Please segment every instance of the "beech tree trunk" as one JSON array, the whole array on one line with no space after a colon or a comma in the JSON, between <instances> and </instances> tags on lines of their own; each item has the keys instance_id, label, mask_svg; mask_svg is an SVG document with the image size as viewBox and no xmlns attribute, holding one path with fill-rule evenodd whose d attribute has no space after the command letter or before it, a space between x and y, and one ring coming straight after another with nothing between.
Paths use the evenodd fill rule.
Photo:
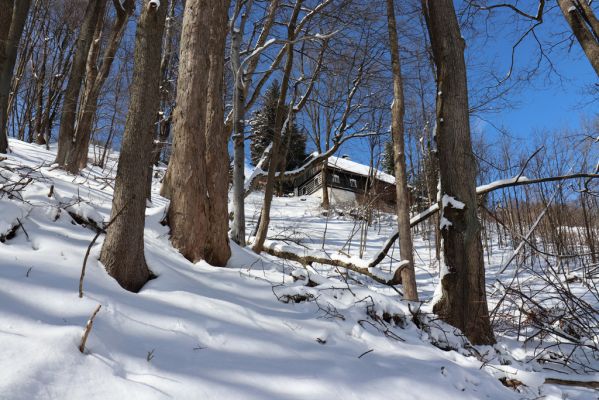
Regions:
<instances>
[{"instance_id":1,"label":"beech tree trunk","mask_svg":"<svg viewBox=\"0 0 599 400\"><path fill-rule=\"evenodd\" d=\"M205 154L208 191L207 195L208 204L209 234L206 239L204 259L211 265L220 266L225 266L231 255L228 232L229 228L228 201L229 173L229 158L228 149L229 133L225 130L224 119L224 76L225 48L228 29L228 20L229 0L214 1L215 5L210 8L210 40L208 41L210 65L208 77L207 104L207 117L205 130L206 140L206 150Z\"/></svg>"},{"instance_id":2,"label":"beech tree trunk","mask_svg":"<svg viewBox=\"0 0 599 400\"><path fill-rule=\"evenodd\" d=\"M144 253L144 233L148 166L152 155L155 116L159 106L160 64L163 34L167 7L163 6L156 7L155 3L145 0L139 19L135 39L134 65L133 78L130 90L130 104L118 163L111 217L112 223L108 229L100 259L107 271L125 289L136 292L148 281L151 275L146 263Z\"/></svg>"},{"instance_id":3,"label":"beech tree trunk","mask_svg":"<svg viewBox=\"0 0 599 400\"><path fill-rule=\"evenodd\" d=\"M232 32L231 49L231 65L235 85L234 89L233 106L233 139L234 149L233 182L233 223L231 231L231 239L241 246L245 246L245 209L244 204L245 158L244 131L243 113L244 109L243 92L243 74L240 68L240 51L242 35L240 31L235 30Z\"/></svg>"},{"instance_id":4,"label":"beech tree trunk","mask_svg":"<svg viewBox=\"0 0 599 400\"><path fill-rule=\"evenodd\" d=\"M8 150L8 139L7 135L9 95L11 88L11 83L19 44L30 6L30 0L0 0L0 153L6 153Z\"/></svg>"},{"instance_id":5,"label":"beech tree trunk","mask_svg":"<svg viewBox=\"0 0 599 400\"><path fill-rule=\"evenodd\" d=\"M568 24L598 76L599 76L599 21L595 15L590 5L584 0L556 0Z\"/></svg>"},{"instance_id":6,"label":"beech tree trunk","mask_svg":"<svg viewBox=\"0 0 599 400\"><path fill-rule=\"evenodd\" d=\"M99 43L103 28L102 17L98 18L95 39L90 51L87 64L87 71L85 92L79 108L79 116L74 136L74 141L68 152L66 164L66 170L74 174L86 167L89 145L92 133L94 119L96 114L100 93L110 73L111 67L120 44L127 21L134 10L135 4L134 0L126 0L123 5L116 8L116 20L112 28L108 42L102 58L101 66L99 70L97 66L99 51Z\"/></svg>"},{"instance_id":7,"label":"beech tree trunk","mask_svg":"<svg viewBox=\"0 0 599 400\"><path fill-rule=\"evenodd\" d=\"M391 112L392 122L391 128L394 154L394 166L396 181L396 194L400 255L402 261L408 261L407 267L400 269L401 279L404 290L404 299L417 301L418 297L414 269L413 245L410 226L410 212L409 190L407 180L407 171L405 157L404 132L404 119L405 109L398 40L393 0L386 0L390 51L392 67L394 99Z\"/></svg>"},{"instance_id":8,"label":"beech tree trunk","mask_svg":"<svg viewBox=\"0 0 599 400\"><path fill-rule=\"evenodd\" d=\"M63 167L66 165L68 155L72 146L74 135L76 113L87 62L89 52L93 39L98 19L103 17L107 0L90 0L88 3L81 28L77 40L76 49L72 64L68 82L65 90L60 123L57 154L55 162Z\"/></svg>"},{"instance_id":9,"label":"beech tree trunk","mask_svg":"<svg viewBox=\"0 0 599 400\"><path fill-rule=\"evenodd\" d=\"M442 217L451 223L442 229L442 247L440 297L434 306L434 311L445 321L461 330L473 344L489 344L494 343L489 317L485 288L485 277L483 255L477 211L475 176L476 167L473 155L470 133L467 82L464 54L465 43L461 35L452 0L421 0L429 32L437 74L437 102L436 107L437 139L441 199L452 197L464 205L454 202L454 206L440 204Z\"/></svg>"},{"instance_id":10,"label":"beech tree trunk","mask_svg":"<svg viewBox=\"0 0 599 400\"><path fill-rule=\"evenodd\" d=\"M210 0L187 0L184 14L180 47L177 99L173 120L173 147L166 178L161 193L171 199L168 215L172 244L188 259L194 263L204 258L210 265L224 266L230 257L230 250L228 242L228 213L227 206L228 172L227 135L224 129L223 102L222 97L223 89L224 49L226 37L228 1Z\"/></svg>"}]
</instances>

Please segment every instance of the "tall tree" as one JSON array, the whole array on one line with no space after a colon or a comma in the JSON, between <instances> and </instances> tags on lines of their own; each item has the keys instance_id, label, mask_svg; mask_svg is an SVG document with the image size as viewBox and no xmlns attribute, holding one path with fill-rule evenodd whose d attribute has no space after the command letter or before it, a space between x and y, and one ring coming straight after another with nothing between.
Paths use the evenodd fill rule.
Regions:
<instances>
[{"instance_id":1,"label":"tall tree","mask_svg":"<svg viewBox=\"0 0 599 400\"><path fill-rule=\"evenodd\" d=\"M294 46L294 42L296 38L296 29L297 22L303 2L303 0L297 0L292 10L290 19L287 25L287 42L284 47L285 48L286 58L280 92L275 113L275 121L273 129L272 151L269 165L273 166L277 166L280 161L279 154L281 147L281 138L284 127L285 121L289 121L289 117L291 113L286 113L284 108L287 100L287 94L293 66ZM264 242L266 241L270 220L270 210L274 193L276 167L274 168L269 168L266 181L264 199L261 211L256 237L252 247L253 252L259 253L263 250ZM292 111L293 107L288 109Z\"/></svg>"},{"instance_id":2,"label":"tall tree","mask_svg":"<svg viewBox=\"0 0 599 400\"><path fill-rule=\"evenodd\" d=\"M234 27L231 32L231 67L233 75L234 84L233 93L233 136L232 134L234 158L233 159L233 209L234 217L231 229L231 238L234 242L243 247L246 245L245 230L245 212L244 195L245 187L244 183L245 177L245 123L242 117L244 105L243 72L241 65L240 55L242 38L242 34L241 30ZM242 25L246 21L242 18Z\"/></svg>"},{"instance_id":3,"label":"tall tree","mask_svg":"<svg viewBox=\"0 0 599 400\"><path fill-rule=\"evenodd\" d=\"M151 274L146 263L144 253L144 233L148 166L151 162L153 145L155 116L158 110L160 97L159 92L162 41L167 7L161 6L157 0L145 0L136 31L133 78L130 90L130 104L122 142L117 171L111 217L111 221L102 250L100 259L107 271L124 288L131 291L138 291L147 282Z\"/></svg>"},{"instance_id":4,"label":"tall tree","mask_svg":"<svg viewBox=\"0 0 599 400\"><path fill-rule=\"evenodd\" d=\"M436 134L440 181L440 191L443 250L441 271L440 296L434 306L434 310L443 320L461 329L473 344L489 344L494 342L486 298L484 265L479 223L477 217L477 203L475 181L476 162L473 155L470 131L466 67L464 57L465 42L462 37L452 0L421 0L429 34L437 73Z\"/></svg>"},{"instance_id":5,"label":"tall tree","mask_svg":"<svg viewBox=\"0 0 599 400\"><path fill-rule=\"evenodd\" d=\"M391 130L393 142L394 158L394 168L396 180L396 189L397 209L400 255L402 261L408 262L399 269L404 290L404 300L418 300L414 269L413 244L411 235L410 218L409 190L407 180L407 173L405 157L404 132L404 119L405 109L402 77L394 4L393 0L386 0L390 52L392 65L393 85L392 123ZM396 277L397 282L400 277Z\"/></svg>"},{"instance_id":6,"label":"tall tree","mask_svg":"<svg viewBox=\"0 0 599 400\"><path fill-rule=\"evenodd\" d=\"M121 5L120 1L113 1L115 8L116 18L113 24L99 67L98 62L101 36L103 31L103 15L98 19L96 27L95 37L88 56L85 81L85 91L80 102L76 128L75 127L74 139L67 156L66 169L72 173L77 173L86 166L90 139L92 134L93 122L96 115L100 93L108 77L125 29L129 16L133 14L135 6L135 0L125 0Z\"/></svg>"},{"instance_id":7,"label":"tall tree","mask_svg":"<svg viewBox=\"0 0 599 400\"><path fill-rule=\"evenodd\" d=\"M227 202L228 176L227 133L224 128L223 99L224 46L226 41L228 1L210 0L187 0L185 7L180 47L177 99L173 120L173 147L166 178L161 193L171 199L168 215L172 243L186 258L194 262L203 259L213 265L224 266L230 257L230 250L228 242L228 217Z\"/></svg>"},{"instance_id":8,"label":"tall tree","mask_svg":"<svg viewBox=\"0 0 599 400\"><path fill-rule=\"evenodd\" d=\"M12 76L17 56L18 47L30 6L30 0L0 0L0 7L1 11L0 20L0 153L5 153L8 149L7 124L8 126L8 102Z\"/></svg>"},{"instance_id":9,"label":"tall tree","mask_svg":"<svg viewBox=\"0 0 599 400\"><path fill-rule=\"evenodd\" d=\"M238 245L245 246L245 206L244 202L245 194L245 148L244 123L245 115L251 104L246 106L246 98L249 94L248 90L251 86L253 75L259 64L259 59L264 48L270 31L274 24L277 9L279 4L279 0L271 0L262 23L262 29L255 42L253 49L258 52L253 52L242 63L241 58L241 47L246 26L254 1L236 0L234 15L231 20L231 67L233 71L234 86L232 110L226 120L225 129L233 129L233 146L234 150L233 171L233 207L234 217L231 229L231 237ZM260 92L263 84L274 70L278 62L274 61L269 70L264 73L250 100L255 99ZM236 25L237 15L242 13L238 27ZM252 31L250 38L254 38L254 32Z\"/></svg>"},{"instance_id":10,"label":"tall tree","mask_svg":"<svg viewBox=\"0 0 599 400\"><path fill-rule=\"evenodd\" d=\"M67 85L65 91L60 122L57 156L54 162L63 167L66 165L68 155L71 149L73 142L77 107L83 82L88 56L98 21L104 14L107 0L89 0L85 13L81 28L77 39L76 48Z\"/></svg>"}]
</instances>

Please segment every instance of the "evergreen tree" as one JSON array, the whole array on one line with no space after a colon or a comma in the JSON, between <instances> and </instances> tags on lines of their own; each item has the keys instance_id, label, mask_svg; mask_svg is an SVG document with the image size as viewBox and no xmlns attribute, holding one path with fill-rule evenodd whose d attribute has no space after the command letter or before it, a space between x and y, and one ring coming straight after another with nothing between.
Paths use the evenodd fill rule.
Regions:
<instances>
[{"instance_id":1,"label":"evergreen tree","mask_svg":"<svg viewBox=\"0 0 599 400\"><path fill-rule=\"evenodd\" d=\"M383 172L395 176L394 167L394 154L392 138L385 143L385 146L382 159L382 163Z\"/></svg>"},{"instance_id":2,"label":"evergreen tree","mask_svg":"<svg viewBox=\"0 0 599 400\"><path fill-rule=\"evenodd\" d=\"M280 92L280 84L275 80L265 93L263 99L263 105L261 109L255 112L250 124L252 134L250 142L250 153L252 165L257 165L265 149L271 142L273 137L277 102ZM305 133L298 127L296 123L292 123L290 127L284 132L281 142L283 144L287 143L288 135L291 135L289 150L287 155L286 168L288 170L301 166L307 157L306 152L306 146L307 138ZM287 113L289 107L285 106L284 112Z\"/></svg>"}]
</instances>

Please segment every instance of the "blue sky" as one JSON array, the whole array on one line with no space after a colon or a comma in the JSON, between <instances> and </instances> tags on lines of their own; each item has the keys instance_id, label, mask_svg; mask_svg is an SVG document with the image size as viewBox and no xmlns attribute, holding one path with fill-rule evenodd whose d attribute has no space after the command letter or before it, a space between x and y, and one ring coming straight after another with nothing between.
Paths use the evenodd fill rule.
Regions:
<instances>
[{"instance_id":1,"label":"blue sky","mask_svg":"<svg viewBox=\"0 0 599 400\"><path fill-rule=\"evenodd\" d=\"M525 145L529 144L533 135L549 131L577 131L581 129L583 119L599 118L599 79L576 41L567 40L573 37L560 11L552 5L547 7L543 24L536 28L535 32L547 57L542 59L538 70L505 96L495 112L484 112L472 117L472 128L482 132L487 142L494 143L502 134L496 127L509 132L509 136ZM509 70L512 47L532 22L517 17L505 9L500 9L490 17L485 13L479 13L474 18L472 27L462 31L467 43L466 54L469 66L468 75L471 94L480 87L492 84L490 72L502 78ZM540 54L538 42L529 34L516 49L513 78L505 84L511 84L535 64ZM366 163L369 158L359 142L347 144L341 153L349 153L355 160ZM536 1L520 3L522 7L532 7L528 12L536 12ZM589 93L594 86L595 98Z\"/></svg>"},{"instance_id":2,"label":"blue sky","mask_svg":"<svg viewBox=\"0 0 599 400\"><path fill-rule=\"evenodd\" d=\"M589 91L593 86L598 90L599 79L576 41L570 41L569 28L559 10L550 8L546 11L544 23L536 29L537 35L548 58L542 60L539 70L528 80L506 97L507 102L515 104L515 108L505 109L500 112L481 115L495 125L507 128L514 137L526 138L535 131L546 130L580 129L582 119L599 115L599 99L596 94L594 100ZM474 50L495 65L494 70L500 77L508 71L512 46L526 30L530 26L530 22L514 18L505 10L491 21L493 37L483 44L479 44ZM539 46L530 34L515 51L515 74L522 73L535 62L540 54ZM495 129L486 125L485 133L492 135ZM555 45L563 40L563 44ZM529 3L534 6L535 1Z\"/></svg>"}]
</instances>

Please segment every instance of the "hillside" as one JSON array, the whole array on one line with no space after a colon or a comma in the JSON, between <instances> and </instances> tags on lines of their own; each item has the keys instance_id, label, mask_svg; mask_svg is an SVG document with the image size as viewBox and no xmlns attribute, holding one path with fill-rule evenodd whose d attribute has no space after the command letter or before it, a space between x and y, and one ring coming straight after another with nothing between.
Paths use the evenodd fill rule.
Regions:
<instances>
[{"instance_id":1,"label":"hillside","mask_svg":"<svg viewBox=\"0 0 599 400\"><path fill-rule=\"evenodd\" d=\"M302 266L233 246L233 256L226 268L215 268L203 262L191 264L169 244L167 227L161 224L168 202L158 195L159 181L154 181L152 201L146 210L145 255L155 277L137 295L123 290L103 269L97 260L103 236L92 246L86 269L83 298L78 298L78 284L84 257L98 227L109 219L114 171L114 157L107 168L89 167L76 177L52 166L55 151L14 140L10 141L12 152L0 164L0 311L0 399L406 399L593 399L599 396L593 389L543 384L548 377L586 381L599 381L599 372L576 376L568 368L547 367L532 359L536 343L523 344L510 337L498 336L498 345L473 348L456 332L430 315L430 304L402 303L394 291L357 276L345 276L322 265L306 270ZM315 198L274 198L270 239L310 249L340 250L355 230L355 221L347 215L323 215ZM418 288L425 301L433 297L437 273L431 243L420 235L415 236ZM395 227L394 217L384 214L369 230L365 257L377 250ZM488 275L493 277L510 251L496 247L488 259ZM84 326L96 307L101 304L83 354L78 350ZM256 217L261 199L259 192L249 197L247 215ZM516 390L502 385L501 379L520 382ZM358 255L357 243L344 250L354 257ZM589 366L599 370L599 361L591 359ZM507 281L513 278L509 272L498 277Z\"/></svg>"}]
</instances>

